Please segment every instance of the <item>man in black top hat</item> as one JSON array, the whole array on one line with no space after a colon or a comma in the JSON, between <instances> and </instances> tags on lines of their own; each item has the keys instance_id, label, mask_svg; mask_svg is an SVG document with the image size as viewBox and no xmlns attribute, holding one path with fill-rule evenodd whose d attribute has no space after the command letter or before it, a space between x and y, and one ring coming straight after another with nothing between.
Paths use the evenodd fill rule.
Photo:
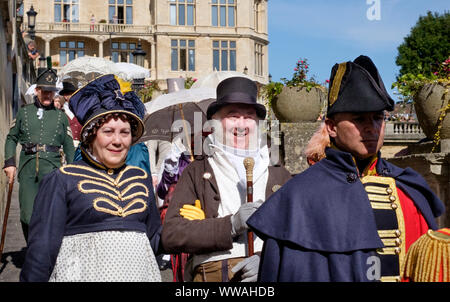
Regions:
<instances>
[{"instance_id":1,"label":"man in black top hat","mask_svg":"<svg viewBox=\"0 0 450 302\"><path fill-rule=\"evenodd\" d=\"M254 250L257 254L247 258L247 226L245 221L261 204L266 198L280 187L290 178L290 174L284 167L270 166L269 151L259 132L259 121L264 119L266 115L265 107L257 102L257 88L254 82L244 77L233 77L224 80L217 86L217 100L208 106L207 115L211 127L204 126L203 131L214 131L204 139L203 148L205 155L199 156L184 169L175 189L166 214L162 234L162 243L167 253L190 253L191 257L186 267L184 276L186 281L220 282L233 280L256 281L262 241L254 237ZM247 187L245 168L242 161L247 157L252 157L255 162L253 173L253 203L246 203ZM200 145L195 141L194 146Z\"/></svg>"},{"instance_id":2,"label":"man in black top hat","mask_svg":"<svg viewBox=\"0 0 450 302\"><path fill-rule=\"evenodd\" d=\"M322 281L401 281L403 276L405 256L409 246L430 228L438 228L435 219L444 212L444 205L431 190L423 178L410 168L403 169L393 165L381 158L380 150L383 144L385 124L384 110L393 110L394 102L388 94L373 61L366 56L360 56L353 61L336 64L331 71L326 127L331 143L325 150L326 157L295 177L266 201L246 222L254 232L265 241L258 280L265 281L301 282Z\"/></svg>"},{"instance_id":3,"label":"man in black top hat","mask_svg":"<svg viewBox=\"0 0 450 302\"><path fill-rule=\"evenodd\" d=\"M62 111L55 109L53 102L54 95L57 90L56 84L57 76L54 69L46 69L37 77L34 102L20 108L6 138L4 171L8 178L9 182L13 182L17 171L15 158L17 143L22 145L20 156L18 172L20 185L19 189L20 217L22 224L25 238L27 239L28 227L33 207L34 200L39 184L43 177L54 169L61 166L63 150L67 162L72 162L74 154L74 148L71 131L67 117Z\"/></svg>"}]
</instances>

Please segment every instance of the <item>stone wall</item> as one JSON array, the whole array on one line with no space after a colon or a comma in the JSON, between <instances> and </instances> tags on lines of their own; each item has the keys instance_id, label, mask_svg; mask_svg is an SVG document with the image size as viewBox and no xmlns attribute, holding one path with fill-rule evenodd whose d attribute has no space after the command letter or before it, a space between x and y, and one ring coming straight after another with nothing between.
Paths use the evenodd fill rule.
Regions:
<instances>
[{"instance_id":1,"label":"stone wall","mask_svg":"<svg viewBox=\"0 0 450 302\"><path fill-rule=\"evenodd\" d=\"M304 150L313 134L317 130L321 123L322 122L307 122L305 123L280 123L281 146L280 151L281 162L291 174L297 174L303 171L309 167L304 154Z\"/></svg>"}]
</instances>

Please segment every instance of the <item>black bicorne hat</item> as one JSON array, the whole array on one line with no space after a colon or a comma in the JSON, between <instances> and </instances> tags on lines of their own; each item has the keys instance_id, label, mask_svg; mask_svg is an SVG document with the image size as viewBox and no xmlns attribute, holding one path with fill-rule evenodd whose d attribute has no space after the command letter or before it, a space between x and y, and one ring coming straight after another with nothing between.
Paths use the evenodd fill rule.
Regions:
<instances>
[{"instance_id":1,"label":"black bicorne hat","mask_svg":"<svg viewBox=\"0 0 450 302\"><path fill-rule=\"evenodd\" d=\"M65 95L70 94L70 95L74 93L74 92L78 90L78 89L71 81L67 80L66 80L62 82L63 86L63 88L60 92L59 90L59 95Z\"/></svg>"},{"instance_id":2,"label":"black bicorne hat","mask_svg":"<svg viewBox=\"0 0 450 302\"><path fill-rule=\"evenodd\" d=\"M337 113L344 112L370 112L386 110L391 111L394 109L394 102L387 92L377 68L369 57L361 55L352 62L351 61L334 65L331 71L328 98L327 116Z\"/></svg>"},{"instance_id":3,"label":"black bicorne hat","mask_svg":"<svg viewBox=\"0 0 450 302\"><path fill-rule=\"evenodd\" d=\"M261 104L257 103L257 87L253 80L243 77L230 77L220 82L216 90L216 101L210 104L207 110L207 118L211 119L214 114L223 107L230 104L248 104L254 106L258 117L264 119L266 115L266 108Z\"/></svg>"},{"instance_id":4,"label":"black bicorne hat","mask_svg":"<svg viewBox=\"0 0 450 302\"><path fill-rule=\"evenodd\" d=\"M56 87L57 78L57 74L55 70L53 69L47 69L45 70L39 74L36 80L36 87L44 90L51 91L56 91L60 90Z\"/></svg>"}]
</instances>

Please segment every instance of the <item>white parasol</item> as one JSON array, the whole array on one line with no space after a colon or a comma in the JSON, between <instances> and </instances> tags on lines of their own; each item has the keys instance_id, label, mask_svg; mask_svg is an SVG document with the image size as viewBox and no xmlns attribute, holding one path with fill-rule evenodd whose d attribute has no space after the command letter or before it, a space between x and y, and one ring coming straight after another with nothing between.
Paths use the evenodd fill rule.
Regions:
<instances>
[{"instance_id":1,"label":"white parasol","mask_svg":"<svg viewBox=\"0 0 450 302\"><path fill-rule=\"evenodd\" d=\"M68 74L72 72L80 72L86 74L92 73L96 73L105 74L114 73L115 69L115 63L111 61L100 57L85 56L77 58L71 61L65 65L59 70L58 75L62 78Z\"/></svg>"},{"instance_id":2,"label":"white parasol","mask_svg":"<svg viewBox=\"0 0 450 302\"><path fill-rule=\"evenodd\" d=\"M140 66L132 63L119 62L121 63L115 63L115 74L127 81L131 81L134 79L143 79L148 78L150 77L150 73L149 69Z\"/></svg>"},{"instance_id":3,"label":"white parasol","mask_svg":"<svg viewBox=\"0 0 450 302\"><path fill-rule=\"evenodd\" d=\"M205 76L200 78L193 84L191 88L202 88L206 87L214 89L216 89L217 85L222 81L228 78L233 77L245 77L251 80L253 80L251 77L243 73L238 72L234 71L215 71Z\"/></svg>"}]
</instances>

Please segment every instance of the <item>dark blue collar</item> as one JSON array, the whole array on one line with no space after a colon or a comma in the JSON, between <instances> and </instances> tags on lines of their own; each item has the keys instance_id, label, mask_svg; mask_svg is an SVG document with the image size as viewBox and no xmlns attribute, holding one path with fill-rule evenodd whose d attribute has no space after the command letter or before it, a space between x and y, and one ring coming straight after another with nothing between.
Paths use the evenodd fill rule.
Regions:
<instances>
[{"instance_id":1,"label":"dark blue collar","mask_svg":"<svg viewBox=\"0 0 450 302\"><path fill-rule=\"evenodd\" d=\"M97 169L105 170L108 174L114 174L114 175L118 173L126 167L126 163L124 161L124 163L121 167L117 168L109 168L92 157L90 153L82 146L80 146L80 148L83 160L91 166Z\"/></svg>"}]
</instances>

